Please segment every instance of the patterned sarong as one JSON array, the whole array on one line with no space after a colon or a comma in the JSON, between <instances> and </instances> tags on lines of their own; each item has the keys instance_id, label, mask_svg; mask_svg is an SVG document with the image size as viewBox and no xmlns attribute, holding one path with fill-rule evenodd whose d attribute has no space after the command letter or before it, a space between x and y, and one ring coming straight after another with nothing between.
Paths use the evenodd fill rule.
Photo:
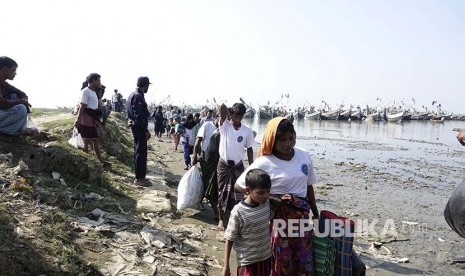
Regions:
<instances>
[{"instance_id":1,"label":"patterned sarong","mask_svg":"<svg viewBox=\"0 0 465 276\"><path fill-rule=\"evenodd\" d=\"M314 275L314 263L313 244L312 240L313 236L313 230L304 230L299 223L293 225L293 228L299 233L298 237L287 237L288 233L289 219L297 220L305 220L309 222L310 204L303 198L293 197L289 204L283 204L273 210L275 213L271 226L271 239L273 258L272 273L269 275L278 276L288 275L291 276L300 274L309 275ZM281 227L286 236L282 237L277 229L272 228L274 224L278 225L276 218L286 222L286 227Z\"/></svg>"},{"instance_id":2,"label":"patterned sarong","mask_svg":"<svg viewBox=\"0 0 465 276\"><path fill-rule=\"evenodd\" d=\"M352 275L352 270L351 259L354 239L355 223L351 220L347 218L339 216L327 210L320 211L319 229L320 233L330 233L330 238L334 240L336 245L335 271L334 275L339 276L348 276ZM340 225L340 231L343 231L344 235L335 237L331 237L332 229L331 230L332 225L331 221ZM339 234L339 231L334 230L335 234ZM331 229L326 229L328 227Z\"/></svg>"},{"instance_id":3,"label":"patterned sarong","mask_svg":"<svg viewBox=\"0 0 465 276\"><path fill-rule=\"evenodd\" d=\"M237 276L269 276L271 271L271 265L272 263L271 258L266 259L266 260L255 263L245 266L240 267L242 266L237 267Z\"/></svg>"},{"instance_id":4,"label":"patterned sarong","mask_svg":"<svg viewBox=\"0 0 465 276\"><path fill-rule=\"evenodd\" d=\"M317 276L331 276L334 274L335 266L336 252L336 248L335 241L328 237L320 237L314 236L313 240L315 259L315 270Z\"/></svg>"},{"instance_id":5,"label":"patterned sarong","mask_svg":"<svg viewBox=\"0 0 465 276\"><path fill-rule=\"evenodd\" d=\"M230 210L243 198L243 194L235 193L234 190L234 186L237 179L244 170L244 166L241 160L238 164L234 164L234 161L230 161L226 162L220 158L218 163L217 174L219 190L219 194L218 199L219 199L218 206L223 211Z\"/></svg>"}]
</instances>

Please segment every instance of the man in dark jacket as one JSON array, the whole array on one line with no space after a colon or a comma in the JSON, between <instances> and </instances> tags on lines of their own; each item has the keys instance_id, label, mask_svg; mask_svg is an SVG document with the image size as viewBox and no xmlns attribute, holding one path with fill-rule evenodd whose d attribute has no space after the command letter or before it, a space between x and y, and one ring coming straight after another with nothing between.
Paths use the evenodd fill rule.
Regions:
<instances>
[{"instance_id":1,"label":"man in dark jacket","mask_svg":"<svg viewBox=\"0 0 465 276\"><path fill-rule=\"evenodd\" d=\"M150 84L151 84L148 77L139 77L137 83L137 88L135 92L131 93L127 100L126 105L127 114L131 129L133 134L135 146L134 148L135 154L134 158L135 166L135 178L134 184L140 186L152 186L151 182L146 178L147 168L147 140L151 138L151 135L148 129L148 121L150 116L144 94L147 93Z\"/></svg>"}]
</instances>

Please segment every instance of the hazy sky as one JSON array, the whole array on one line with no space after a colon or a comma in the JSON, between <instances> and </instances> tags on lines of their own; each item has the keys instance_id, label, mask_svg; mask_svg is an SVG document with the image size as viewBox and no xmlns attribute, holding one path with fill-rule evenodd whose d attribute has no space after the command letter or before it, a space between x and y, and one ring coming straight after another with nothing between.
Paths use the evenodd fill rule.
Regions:
<instances>
[{"instance_id":1,"label":"hazy sky","mask_svg":"<svg viewBox=\"0 0 465 276\"><path fill-rule=\"evenodd\" d=\"M465 79L465 1L390 0L380 1L326 1L222 0L111 1L15 0L2 3L2 39L0 54L11 57L19 63L16 79L10 83L27 93L33 106L42 107L72 106L78 99L82 82L89 73L96 72L102 75L102 83L107 86L106 98L116 87L125 97L134 90L138 75L148 75L153 83L147 95L147 100L159 103L170 95L172 104L202 104L215 98L219 101L225 100L230 104L238 101L240 97L255 105L278 101L282 94L289 94L290 107L311 103L317 106L324 100L330 104L375 104L378 97L385 103L399 102L403 99L408 106L413 104L411 99L415 98L417 107L424 105L430 108L432 100L437 100L447 110L465 113L464 95Z\"/></svg>"}]
</instances>

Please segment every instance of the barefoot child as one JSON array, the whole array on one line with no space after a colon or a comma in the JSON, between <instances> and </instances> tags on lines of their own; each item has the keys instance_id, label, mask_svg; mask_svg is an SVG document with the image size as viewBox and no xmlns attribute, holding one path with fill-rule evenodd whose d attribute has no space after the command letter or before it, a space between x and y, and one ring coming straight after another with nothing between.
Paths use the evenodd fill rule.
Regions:
<instances>
[{"instance_id":1,"label":"barefoot child","mask_svg":"<svg viewBox=\"0 0 465 276\"><path fill-rule=\"evenodd\" d=\"M266 276L270 275L271 269L271 247L269 230L270 212L270 201L269 201L271 182L269 175L261 169L253 169L248 172L245 180L246 186L245 190L246 198L234 206L224 235L226 240L225 246L224 265L222 272L223 276L231 275L229 264L231 250L234 245L237 255L237 275L243 275Z\"/></svg>"}]
</instances>

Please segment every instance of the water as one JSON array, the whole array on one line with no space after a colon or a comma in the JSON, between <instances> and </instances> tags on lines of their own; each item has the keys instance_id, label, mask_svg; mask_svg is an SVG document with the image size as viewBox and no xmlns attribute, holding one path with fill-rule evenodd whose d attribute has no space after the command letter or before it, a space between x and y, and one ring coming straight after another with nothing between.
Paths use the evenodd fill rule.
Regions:
<instances>
[{"instance_id":1,"label":"water","mask_svg":"<svg viewBox=\"0 0 465 276\"><path fill-rule=\"evenodd\" d=\"M401 124L382 122L374 122L318 121L296 120L294 124L297 135L297 145L310 151L316 160L320 158L328 159L335 162L349 162L369 165L385 172L419 180L423 183L437 187L447 183L460 183L463 177L461 172L465 166L465 148L459 144L456 138L457 133L451 129L456 128L465 128L465 123L458 121L447 121L442 124L434 124L430 122L412 121ZM244 124L251 126L257 133L256 141L261 142L267 120L254 119L243 119Z\"/></svg>"}]
</instances>

